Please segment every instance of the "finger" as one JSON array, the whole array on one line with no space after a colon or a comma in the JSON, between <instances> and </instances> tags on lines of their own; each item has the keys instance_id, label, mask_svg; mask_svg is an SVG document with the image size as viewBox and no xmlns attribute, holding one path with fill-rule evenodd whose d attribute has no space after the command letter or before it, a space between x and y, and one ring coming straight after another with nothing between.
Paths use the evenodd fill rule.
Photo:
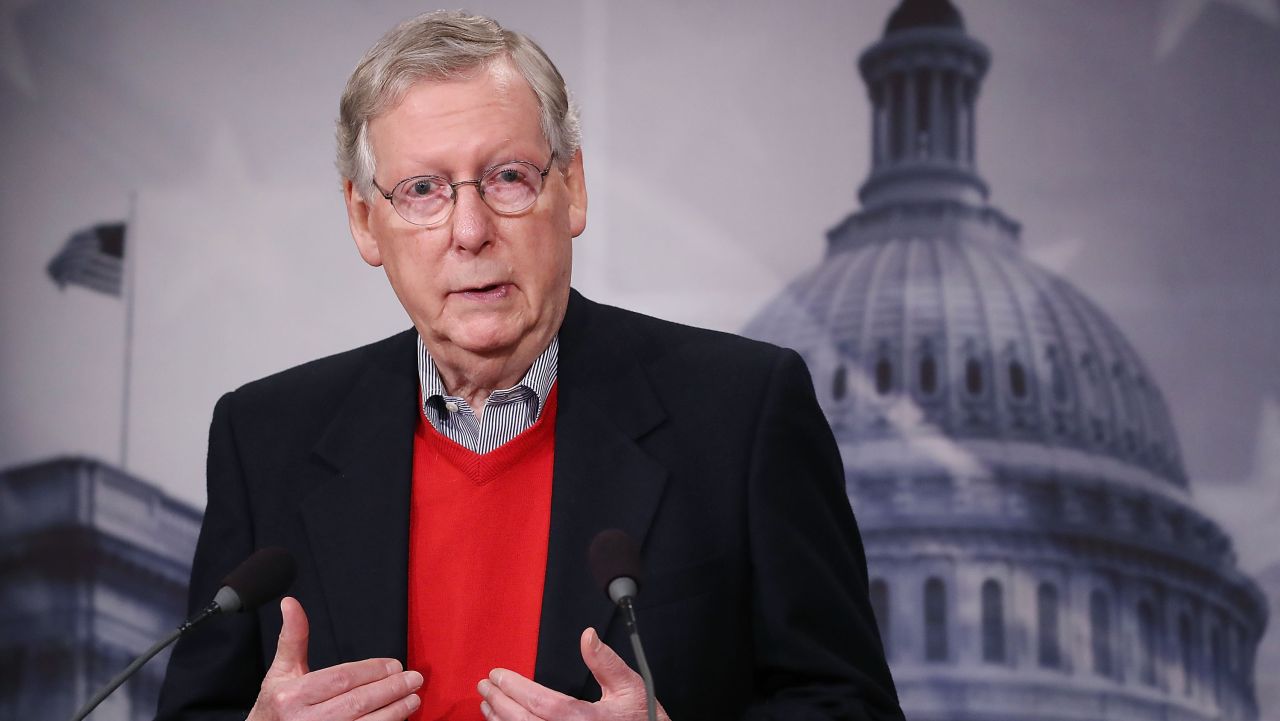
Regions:
<instances>
[{"instance_id":1,"label":"finger","mask_svg":"<svg viewBox=\"0 0 1280 721\"><path fill-rule=\"evenodd\" d=\"M612 648L602 642L594 628L587 628L580 637L580 650L585 663L599 684L604 695L623 693L636 693L639 687L643 688L643 681Z\"/></svg>"},{"instance_id":2,"label":"finger","mask_svg":"<svg viewBox=\"0 0 1280 721\"><path fill-rule=\"evenodd\" d=\"M577 707L585 703L532 681L513 671L505 669L493 669L488 679L483 680L476 686L481 695L490 705L499 718L505 721L519 721L532 718L551 719L571 719Z\"/></svg>"},{"instance_id":3,"label":"finger","mask_svg":"<svg viewBox=\"0 0 1280 721\"><path fill-rule=\"evenodd\" d=\"M281 600L282 627L278 640L276 653L268 673L274 676L299 676L308 673L308 652L309 624L304 610L299 602L291 597L286 597Z\"/></svg>"},{"instance_id":4,"label":"finger","mask_svg":"<svg viewBox=\"0 0 1280 721\"><path fill-rule=\"evenodd\" d=\"M308 704L319 704L361 687L397 676L403 676L412 686L406 693L420 687L423 679L417 671L403 672L399 661L395 659L380 658L346 663L312 672L303 679L297 693L300 700Z\"/></svg>"},{"instance_id":5,"label":"finger","mask_svg":"<svg viewBox=\"0 0 1280 721\"><path fill-rule=\"evenodd\" d=\"M403 703L410 703L407 698L422 686L423 678L417 671L409 671L388 676L373 682L357 686L312 706L317 719L359 719L370 713L385 710L389 707L403 708Z\"/></svg>"},{"instance_id":6,"label":"finger","mask_svg":"<svg viewBox=\"0 0 1280 721\"><path fill-rule=\"evenodd\" d=\"M418 709L421 703L419 697L415 694L411 694L362 717L358 721L403 721Z\"/></svg>"},{"instance_id":7,"label":"finger","mask_svg":"<svg viewBox=\"0 0 1280 721\"><path fill-rule=\"evenodd\" d=\"M543 721L547 718L551 721L561 721L568 716L543 716L527 708L488 680L482 680L480 684L481 694L484 699L481 704L481 712L487 721Z\"/></svg>"}]
</instances>

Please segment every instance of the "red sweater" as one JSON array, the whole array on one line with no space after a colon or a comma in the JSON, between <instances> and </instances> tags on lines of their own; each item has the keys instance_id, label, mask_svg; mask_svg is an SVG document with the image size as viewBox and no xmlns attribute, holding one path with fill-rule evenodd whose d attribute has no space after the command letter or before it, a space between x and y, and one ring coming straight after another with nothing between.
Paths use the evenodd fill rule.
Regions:
<instances>
[{"instance_id":1,"label":"red sweater","mask_svg":"<svg viewBox=\"0 0 1280 721\"><path fill-rule=\"evenodd\" d=\"M425 418L420 417L414 445L410 523L407 665L423 674L422 705L410 721L481 721L476 684L497 666L510 669L532 679L535 665L549 532L557 390L554 386L536 423L512 440L487 454L476 454L439 433Z\"/></svg>"}]
</instances>

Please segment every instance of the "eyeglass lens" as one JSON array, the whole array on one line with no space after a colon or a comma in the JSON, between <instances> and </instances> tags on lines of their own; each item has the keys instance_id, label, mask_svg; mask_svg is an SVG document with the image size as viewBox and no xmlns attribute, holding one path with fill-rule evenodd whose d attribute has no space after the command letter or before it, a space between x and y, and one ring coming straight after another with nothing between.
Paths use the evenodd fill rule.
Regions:
<instances>
[{"instance_id":1,"label":"eyeglass lens","mask_svg":"<svg viewBox=\"0 0 1280 721\"><path fill-rule=\"evenodd\" d=\"M514 161L490 168L478 182L479 191L485 203L496 212L502 214L518 213L530 207L538 197L543 181L543 175L540 169L525 161ZM476 181L461 181L451 186L445 179L433 176L422 176L404 180L393 190L392 205L405 220L420 225L432 225L441 221L449 214L457 192L456 186L476 183Z\"/></svg>"}]
</instances>

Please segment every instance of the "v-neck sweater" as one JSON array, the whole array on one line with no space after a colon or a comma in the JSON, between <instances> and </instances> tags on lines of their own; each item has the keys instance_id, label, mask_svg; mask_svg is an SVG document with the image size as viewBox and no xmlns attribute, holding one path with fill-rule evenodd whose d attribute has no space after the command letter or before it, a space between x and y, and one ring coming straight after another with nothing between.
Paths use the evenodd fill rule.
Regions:
<instances>
[{"instance_id":1,"label":"v-neck sweater","mask_svg":"<svg viewBox=\"0 0 1280 721\"><path fill-rule=\"evenodd\" d=\"M495 667L508 668L532 679L535 666L548 546L558 390L553 386L537 423L491 452L478 454L444 436L420 415L414 443L410 524L407 663L424 676L420 709L410 717L411 721L482 721L476 684Z\"/></svg>"}]
</instances>

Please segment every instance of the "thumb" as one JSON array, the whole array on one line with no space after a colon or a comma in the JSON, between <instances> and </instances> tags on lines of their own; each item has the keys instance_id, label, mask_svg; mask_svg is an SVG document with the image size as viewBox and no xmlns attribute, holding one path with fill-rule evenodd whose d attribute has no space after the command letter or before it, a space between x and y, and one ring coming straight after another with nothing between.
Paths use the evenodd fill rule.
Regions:
<instances>
[{"instance_id":1,"label":"thumb","mask_svg":"<svg viewBox=\"0 0 1280 721\"><path fill-rule=\"evenodd\" d=\"M295 677L308 673L308 652L309 624L304 610L299 602L291 597L286 597L281 600L282 626L278 640L276 653L268 673L269 676Z\"/></svg>"},{"instance_id":2,"label":"thumb","mask_svg":"<svg viewBox=\"0 0 1280 721\"><path fill-rule=\"evenodd\" d=\"M632 670L614 650L602 642L594 628L588 628L583 633L580 640L581 653L585 663L601 687L604 697L615 695L643 694L643 681L639 674Z\"/></svg>"}]
</instances>

